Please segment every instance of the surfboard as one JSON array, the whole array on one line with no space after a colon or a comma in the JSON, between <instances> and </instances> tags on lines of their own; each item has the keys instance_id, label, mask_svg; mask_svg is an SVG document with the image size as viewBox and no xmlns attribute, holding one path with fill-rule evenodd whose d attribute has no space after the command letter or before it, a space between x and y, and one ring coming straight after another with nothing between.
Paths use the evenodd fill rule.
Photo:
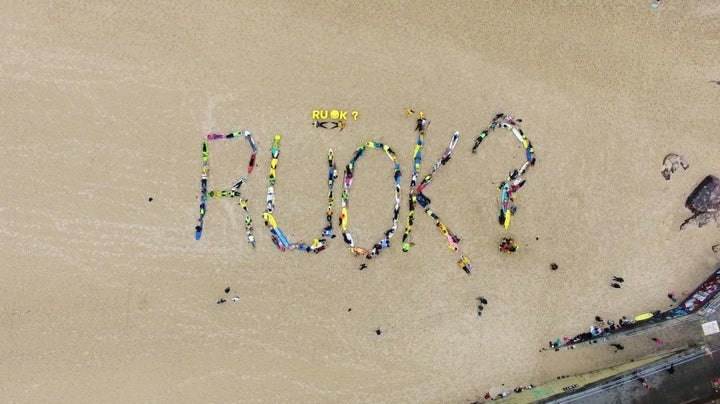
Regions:
<instances>
[{"instance_id":1,"label":"surfboard","mask_svg":"<svg viewBox=\"0 0 720 404\"><path fill-rule=\"evenodd\" d=\"M271 229L271 233L273 233L279 240L283 247L288 248L290 244L284 234L279 228L275 227L276 228Z\"/></svg>"},{"instance_id":2,"label":"surfboard","mask_svg":"<svg viewBox=\"0 0 720 404\"><path fill-rule=\"evenodd\" d=\"M252 150L253 155L258 153L258 149L250 131L244 131L243 133L249 144Z\"/></svg>"},{"instance_id":3,"label":"surfboard","mask_svg":"<svg viewBox=\"0 0 720 404\"><path fill-rule=\"evenodd\" d=\"M277 159L279 155L279 149L280 145L281 137L279 134L275 134L273 142L271 148L271 157L275 159Z\"/></svg>"},{"instance_id":4,"label":"surfboard","mask_svg":"<svg viewBox=\"0 0 720 404\"><path fill-rule=\"evenodd\" d=\"M651 313L644 313L639 315L634 318L635 321L644 321L649 319L653 317L653 314Z\"/></svg>"},{"instance_id":5,"label":"surfboard","mask_svg":"<svg viewBox=\"0 0 720 404\"><path fill-rule=\"evenodd\" d=\"M277 228L277 224L275 219L273 215L269 213L266 212L262 214L264 219L272 229L273 229Z\"/></svg>"},{"instance_id":6,"label":"surfboard","mask_svg":"<svg viewBox=\"0 0 720 404\"><path fill-rule=\"evenodd\" d=\"M253 153L250 158L250 159L247 170L248 174L251 174L253 170L255 165L256 155L257 154Z\"/></svg>"}]
</instances>

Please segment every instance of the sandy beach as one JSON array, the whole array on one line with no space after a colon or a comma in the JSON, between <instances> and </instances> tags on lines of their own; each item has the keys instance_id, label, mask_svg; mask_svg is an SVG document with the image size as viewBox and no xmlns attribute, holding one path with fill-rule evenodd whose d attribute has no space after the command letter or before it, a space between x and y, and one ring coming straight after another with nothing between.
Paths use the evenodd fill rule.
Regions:
<instances>
[{"instance_id":1,"label":"sandy beach","mask_svg":"<svg viewBox=\"0 0 720 404\"><path fill-rule=\"evenodd\" d=\"M720 86L709 82L720 78L720 6L715 1L664 1L654 10L651 1L501 2L301 2L70 2L48 4L11 2L0 6L0 132L5 140L0 156L4 176L0 216L0 396L6 402L363 402L464 403L479 399L490 389L546 381L619 363L686 343L682 336L664 335L665 347L634 345L616 354L605 343L562 352L539 352L550 340L587 331L596 315L614 319L669 307L667 291L688 292L717 268L720 233L715 225L678 231L688 215L684 199L707 174L720 175L717 157L720 153ZM277 250L262 223L272 138L283 135L277 175L275 218L290 239L312 242L325 224L328 148L343 168L359 145L375 140L392 146L403 169L400 228L390 248L371 260L353 256L338 237L320 255ZM251 130L260 150L256 167L243 189L256 228L257 249L247 246L242 209L231 199L209 199L202 240L193 239L200 192L201 144L206 134ZM411 253L400 250L416 132L404 109L423 110L430 119L421 174L427 173L456 130L462 134L455 152L426 191L436 212L457 235L476 269L468 277L430 218L417 210ZM350 225L357 244L371 247L391 224L393 199L392 165L383 153L372 149L357 163L351 196ZM509 232L497 223L497 185L526 158L523 149L508 131L496 131L472 154L473 140L499 111L524 119L521 127L534 146L538 163L527 172ZM247 171L249 148L243 139L210 143L210 188L227 188ZM358 111L342 132L313 128L310 111L320 109ZM691 165L665 182L660 172L665 154L682 153ZM516 255L500 254L496 242L509 235L522 246ZM476 296L489 300L481 318L476 315ZM613 274L625 278L621 290L609 287ZM216 305L216 301L237 295L239 300Z\"/></svg>"}]
</instances>

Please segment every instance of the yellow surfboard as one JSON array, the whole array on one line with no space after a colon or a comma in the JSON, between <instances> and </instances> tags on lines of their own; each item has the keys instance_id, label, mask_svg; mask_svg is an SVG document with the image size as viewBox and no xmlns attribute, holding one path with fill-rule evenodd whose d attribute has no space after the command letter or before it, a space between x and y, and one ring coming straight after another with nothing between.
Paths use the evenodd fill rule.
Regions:
<instances>
[{"instance_id":1,"label":"yellow surfboard","mask_svg":"<svg viewBox=\"0 0 720 404\"><path fill-rule=\"evenodd\" d=\"M642 321L647 320L653 317L653 314L651 313L646 313L638 315L633 319L636 321Z\"/></svg>"},{"instance_id":2,"label":"yellow surfboard","mask_svg":"<svg viewBox=\"0 0 720 404\"><path fill-rule=\"evenodd\" d=\"M348 212L346 207L343 207L341 211L341 227L342 231L347 231L348 223L347 224L348 218Z\"/></svg>"},{"instance_id":3,"label":"yellow surfboard","mask_svg":"<svg viewBox=\"0 0 720 404\"><path fill-rule=\"evenodd\" d=\"M264 211L263 216L264 220L268 223L271 228L275 229L277 228L277 224L275 219L273 215L269 213L265 212Z\"/></svg>"}]
</instances>

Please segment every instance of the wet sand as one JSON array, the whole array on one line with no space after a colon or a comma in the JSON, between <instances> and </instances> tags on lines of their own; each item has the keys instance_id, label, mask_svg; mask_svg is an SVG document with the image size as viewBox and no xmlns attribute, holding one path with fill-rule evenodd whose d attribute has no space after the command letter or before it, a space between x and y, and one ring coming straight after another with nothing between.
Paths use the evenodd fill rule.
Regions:
<instances>
[{"instance_id":1,"label":"wet sand","mask_svg":"<svg viewBox=\"0 0 720 404\"><path fill-rule=\"evenodd\" d=\"M612 319L668 307L667 290L690 291L715 269L718 260L710 247L720 241L717 227L677 231L688 214L684 199L707 174L717 174L720 87L707 81L720 79L720 7L714 2L665 2L655 11L647 1L631 5L601 2L455 2L446 6L430 2L273 4L164 2L111 4L69 1L51 6L13 4L0 6L0 64L3 197L0 206L0 325L0 395L11 401L75 401L398 402L466 402L480 397L492 386L536 383L640 357L656 347L629 347L614 356L609 346L562 352L538 352L550 339L586 331L596 315ZM402 253L397 232L392 248L369 262L365 272L338 238L320 255L276 251L261 223L272 135L283 134L276 192L276 218L289 238L311 241L325 224L327 149L332 147L341 167L359 144L373 139L392 145L403 167L403 199L407 191L415 134L403 110L409 107L425 111L432 122L427 134L423 173L440 156L455 129L462 134L454 155L426 192L475 265L473 276L465 276L430 219L417 214L412 253ZM241 210L232 200L210 200L202 241L194 241L203 134L251 129L262 152L246 190L259 244L254 252L246 245ZM350 227L358 245L371 246L389 225L392 213L392 166L381 152L367 153L357 165L351 196ZM535 146L538 161L518 195L518 211L508 233L496 223L497 183L522 163L523 151L509 133L495 132L471 155L472 140L498 111L522 118L525 133ZM245 171L249 148L241 141L210 144L211 188L227 187ZM310 111L326 107L359 111L342 133L311 127ZM665 182L660 173L664 155L681 152L692 166ZM522 244L518 255L499 254L496 241L509 234ZM241 301L216 305L228 285ZM475 296L490 300L481 318L475 314ZM613 274L625 277L622 290L608 287ZM684 341L664 336L668 350Z\"/></svg>"}]
</instances>

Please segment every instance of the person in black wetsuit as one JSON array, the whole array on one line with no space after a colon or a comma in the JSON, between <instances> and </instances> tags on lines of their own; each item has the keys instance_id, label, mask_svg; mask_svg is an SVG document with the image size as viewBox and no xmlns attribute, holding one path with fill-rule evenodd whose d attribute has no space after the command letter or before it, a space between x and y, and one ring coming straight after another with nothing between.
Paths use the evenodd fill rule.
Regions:
<instances>
[{"instance_id":1,"label":"person in black wetsuit","mask_svg":"<svg viewBox=\"0 0 720 404\"><path fill-rule=\"evenodd\" d=\"M342 121L330 122L334 125L331 127L327 129L332 129L339 128L341 132L343 130L345 126L345 122L341 120Z\"/></svg>"}]
</instances>

